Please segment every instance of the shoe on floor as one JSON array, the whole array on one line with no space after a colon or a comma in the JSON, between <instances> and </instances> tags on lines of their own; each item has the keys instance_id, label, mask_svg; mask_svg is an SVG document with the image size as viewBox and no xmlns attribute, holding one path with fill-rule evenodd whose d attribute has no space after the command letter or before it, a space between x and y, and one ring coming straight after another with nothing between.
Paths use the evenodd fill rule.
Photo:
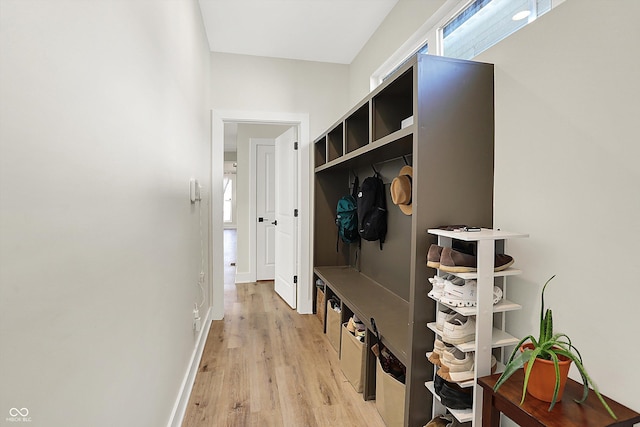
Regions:
<instances>
[{"instance_id":1,"label":"shoe on floor","mask_svg":"<svg viewBox=\"0 0 640 427\"><path fill-rule=\"evenodd\" d=\"M453 319L444 323L441 337L443 342L456 345L475 340L475 331L476 329L475 320L468 318L455 316Z\"/></svg>"},{"instance_id":2,"label":"shoe on floor","mask_svg":"<svg viewBox=\"0 0 640 427\"><path fill-rule=\"evenodd\" d=\"M446 247L442 248L441 255L439 262L439 269L443 271L455 273L466 272L473 272L477 271L477 256L466 254ZM514 261L511 256L504 254L495 254L494 261L494 271L502 271L512 265Z\"/></svg>"}]
</instances>

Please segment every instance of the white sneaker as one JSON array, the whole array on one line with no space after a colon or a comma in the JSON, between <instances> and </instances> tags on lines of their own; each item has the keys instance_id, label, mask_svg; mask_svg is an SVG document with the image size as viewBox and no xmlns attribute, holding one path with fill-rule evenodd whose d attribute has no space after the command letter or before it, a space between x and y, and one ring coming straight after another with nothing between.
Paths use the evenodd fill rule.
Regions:
<instances>
[{"instance_id":1,"label":"white sneaker","mask_svg":"<svg viewBox=\"0 0 640 427\"><path fill-rule=\"evenodd\" d=\"M434 299L439 300L442 296L445 285L447 281L452 281L458 284L464 284L464 280L457 277L451 274L447 274L440 276L436 275L432 278L428 279L432 286L431 292L429 290L428 296Z\"/></svg>"},{"instance_id":2,"label":"white sneaker","mask_svg":"<svg viewBox=\"0 0 640 427\"><path fill-rule=\"evenodd\" d=\"M436 329L441 332L442 332L443 328L445 322L454 318L457 313L454 310L446 308L443 310L438 311L436 319Z\"/></svg>"},{"instance_id":3,"label":"white sneaker","mask_svg":"<svg viewBox=\"0 0 640 427\"><path fill-rule=\"evenodd\" d=\"M462 286L458 286L450 282L445 282L443 293L440 299L440 302L455 307L471 307L477 305L477 284L476 280L467 280ZM493 305L497 304L502 298L503 294L501 289L495 285L493 288Z\"/></svg>"},{"instance_id":4,"label":"white sneaker","mask_svg":"<svg viewBox=\"0 0 640 427\"><path fill-rule=\"evenodd\" d=\"M465 353L455 347L452 347L443 351L440 361L441 359L442 366L447 368L449 372L465 372L473 369L474 363L474 352L469 352Z\"/></svg>"},{"instance_id":5,"label":"white sneaker","mask_svg":"<svg viewBox=\"0 0 640 427\"><path fill-rule=\"evenodd\" d=\"M450 371L449 374L450 381L457 382L464 382L474 379L475 361L468 370L464 371ZM496 358L492 354L491 359L491 373L493 374L497 369L497 362Z\"/></svg>"},{"instance_id":6,"label":"white sneaker","mask_svg":"<svg viewBox=\"0 0 640 427\"><path fill-rule=\"evenodd\" d=\"M434 341L434 348L432 354L427 358L430 362L437 366L441 366L441 360L443 352L448 350L449 348L453 348L453 346L444 343L440 340L437 337Z\"/></svg>"},{"instance_id":7,"label":"white sneaker","mask_svg":"<svg viewBox=\"0 0 640 427\"><path fill-rule=\"evenodd\" d=\"M476 329L475 320L468 318L455 316L451 320L444 323L442 335L441 337L443 342L456 345L475 340L475 331Z\"/></svg>"}]
</instances>

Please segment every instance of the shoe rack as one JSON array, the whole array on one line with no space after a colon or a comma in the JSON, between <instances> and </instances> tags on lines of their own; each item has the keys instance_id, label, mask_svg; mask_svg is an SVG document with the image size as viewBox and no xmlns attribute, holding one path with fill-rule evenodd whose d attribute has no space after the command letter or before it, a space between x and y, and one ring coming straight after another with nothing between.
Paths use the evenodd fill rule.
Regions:
<instances>
[{"instance_id":1,"label":"shoe rack","mask_svg":"<svg viewBox=\"0 0 640 427\"><path fill-rule=\"evenodd\" d=\"M482 426L482 390L477 384L477 378L491 374L491 357L494 349L499 349L497 372L505 369L501 362L505 358L504 347L516 345L519 340L506 332L505 312L519 310L522 306L508 299L507 277L521 274L521 270L510 268L498 272L494 271L494 253L505 253L505 241L509 239L529 237L527 234L517 233L483 228L479 231L469 232L429 229L428 233L437 236L437 245L444 247L451 247L454 239L469 242L475 242L477 257L477 271L472 273L449 273L466 280L475 279L477 283L477 307L454 307L437 302L437 309L449 308L465 316L475 316L476 324L475 340L454 346L464 352L475 352L475 367L473 380L458 384L462 387L473 387L474 403L472 408L467 410L455 410L444 407L434 389L433 381L426 382L425 386L433 394L433 415L441 414L448 410L460 423L472 421L472 426L478 427ZM497 304L493 304L493 285L503 288L503 298ZM440 337L441 333L436 329L434 321L426 326ZM439 270L438 275L445 274Z\"/></svg>"},{"instance_id":2,"label":"shoe rack","mask_svg":"<svg viewBox=\"0 0 640 427\"><path fill-rule=\"evenodd\" d=\"M493 65L430 55L418 54L408 60L380 85L314 140L313 241L314 278L323 279L328 295L335 294L368 326L363 399L374 399L376 391L376 360L369 348L375 338L370 320L374 317L382 342L407 368L403 427L422 427L432 418L431 395L423 385L433 377L433 366L425 362L424 355L433 346L433 339L426 334L424 326L435 317L435 304L423 295L429 272L425 267L427 249L436 239L424 231L447 223L466 223L492 228L493 208L494 129ZM375 171L380 174L385 185L387 204L387 235L382 250L378 241L336 245L337 231L335 220L337 202L343 196L351 193L355 175L362 182ZM406 164L412 165L412 215L405 215L392 202L389 191L391 181Z\"/></svg>"}]
</instances>

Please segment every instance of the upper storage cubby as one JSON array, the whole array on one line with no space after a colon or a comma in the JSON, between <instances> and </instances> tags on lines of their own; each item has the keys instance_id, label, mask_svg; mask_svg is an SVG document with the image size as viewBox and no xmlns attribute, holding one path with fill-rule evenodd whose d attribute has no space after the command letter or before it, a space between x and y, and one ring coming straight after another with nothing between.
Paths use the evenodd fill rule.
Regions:
<instances>
[{"instance_id":1,"label":"upper storage cubby","mask_svg":"<svg viewBox=\"0 0 640 427\"><path fill-rule=\"evenodd\" d=\"M414 104L414 81L413 68L410 68L401 75L395 79L387 86L374 96L372 102L373 126L373 142L401 129L403 120L407 119L413 116Z\"/></svg>"},{"instance_id":2,"label":"upper storage cubby","mask_svg":"<svg viewBox=\"0 0 640 427\"><path fill-rule=\"evenodd\" d=\"M332 130L327 134L327 141L328 157L327 161L331 161L336 159L340 157L344 154L344 139L343 124L341 123Z\"/></svg>"},{"instance_id":3,"label":"upper storage cubby","mask_svg":"<svg viewBox=\"0 0 640 427\"><path fill-rule=\"evenodd\" d=\"M325 136L320 137L315 143L315 168L325 164L327 161L327 145L326 141L327 137Z\"/></svg>"},{"instance_id":4,"label":"upper storage cubby","mask_svg":"<svg viewBox=\"0 0 640 427\"><path fill-rule=\"evenodd\" d=\"M356 110L349 116L345 119L346 137L346 153L351 152L368 144L369 142L369 103L366 103Z\"/></svg>"}]
</instances>

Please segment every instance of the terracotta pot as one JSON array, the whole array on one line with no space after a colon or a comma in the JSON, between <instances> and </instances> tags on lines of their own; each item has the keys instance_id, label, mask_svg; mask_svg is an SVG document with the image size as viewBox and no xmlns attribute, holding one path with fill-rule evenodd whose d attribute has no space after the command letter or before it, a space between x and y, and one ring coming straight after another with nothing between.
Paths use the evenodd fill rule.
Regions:
<instances>
[{"instance_id":1,"label":"terracotta pot","mask_svg":"<svg viewBox=\"0 0 640 427\"><path fill-rule=\"evenodd\" d=\"M543 401L548 402L552 401L555 384L555 370L553 361L541 359L536 359L533 365L527 388L527 393L536 398ZM571 362L568 358L559 355L560 387L558 393L557 401L561 400L567 380ZM533 344L527 343L521 346L521 352L525 349L533 350ZM528 363L524 363L524 368L526 371Z\"/></svg>"}]
</instances>

